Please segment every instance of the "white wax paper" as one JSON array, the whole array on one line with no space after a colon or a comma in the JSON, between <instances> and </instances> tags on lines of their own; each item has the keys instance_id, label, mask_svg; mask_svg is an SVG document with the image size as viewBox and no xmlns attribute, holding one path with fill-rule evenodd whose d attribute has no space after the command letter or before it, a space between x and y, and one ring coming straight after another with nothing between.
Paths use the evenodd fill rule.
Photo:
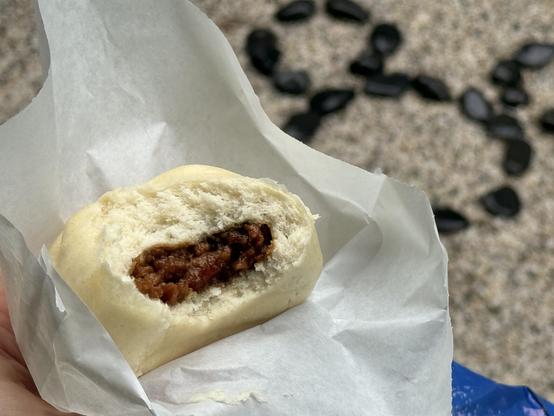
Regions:
<instances>
[{"instance_id":1,"label":"white wax paper","mask_svg":"<svg viewBox=\"0 0 554 416\"><path fill-rule=\"evenodd\" d=\"M42 90L24 111L0 127L0 268L7 288L11 318L19 344L42 397L60 410L90 415L320 415L446 416L450 414L452 336L447 304L446 256L438 238L428 201L420 191L379 174L372 174L321 154L287 136L267 118L224 35L196 7L184 0L43 0L39 2L50 49L43 61L51 67ZM137 379L101 325L53 270L46 249L70 214L112 188L140 183L170 168L189 163L212 164L254 177L272 177L299 195L320 218L317 225L325 261L323 274L308 301L259 326L207 346Z\"/></svg>"}]
</instances>

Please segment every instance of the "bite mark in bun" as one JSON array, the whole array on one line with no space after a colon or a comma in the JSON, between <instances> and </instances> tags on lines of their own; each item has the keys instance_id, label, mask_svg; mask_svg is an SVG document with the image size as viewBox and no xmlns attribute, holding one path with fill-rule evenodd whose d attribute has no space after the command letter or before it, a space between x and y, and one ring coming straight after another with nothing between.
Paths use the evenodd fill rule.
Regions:
<instances>
[{"instance_id":1,"label":"bite mark in bun","mask_svg":"<svg viewBox=\"0 0 554 416\"><path fill-rule=\"evenodd\" d=\"M224 231L212 235L195 244L185 243L173 245L159 245L148 248L133 260L129 274L135 279L135 284L140 292L154 299L158 299L169 305L174 305L185 300L188 295L194 292L200 292L213 285L226 283L241 273L253 269L254 264L265 259L271 252L272 235L268 224L254 224L246 222Z\"/></svg>"}]
</instances>

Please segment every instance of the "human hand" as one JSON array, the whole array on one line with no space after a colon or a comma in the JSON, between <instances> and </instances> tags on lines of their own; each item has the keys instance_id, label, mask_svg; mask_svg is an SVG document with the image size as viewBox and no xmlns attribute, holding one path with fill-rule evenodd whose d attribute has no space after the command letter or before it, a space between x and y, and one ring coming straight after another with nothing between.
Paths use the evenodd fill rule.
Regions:
<instances>
[{"instance_id":1,"label":"human hand","mask_svg":"<svg viewBox=\"0 0 554 416\"><path fill-rule=\"evenodd\" d=\"M60 412L41 399L15 340L15 336L10 323L5 292L0 280L0 409L0 413L4 416L68 416L68 414Z\"/></svg>"}]
</instances>

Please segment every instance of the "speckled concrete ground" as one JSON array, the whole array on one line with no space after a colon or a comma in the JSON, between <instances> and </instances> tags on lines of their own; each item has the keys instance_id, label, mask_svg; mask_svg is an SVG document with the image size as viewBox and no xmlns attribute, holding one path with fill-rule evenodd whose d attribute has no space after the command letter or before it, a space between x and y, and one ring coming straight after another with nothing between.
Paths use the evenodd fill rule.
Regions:
<instances>
[{"instance_id":1,"label":"speckled concrete ground","mask_svg":"<svg viewBox=\"0 0 554 416\"><path fill-rule=\"evenodd\" d=\"M464 212L472 222L472 227L461 234L443 238L450 257L451 312L455 337L455 359L502 382L528 385L554 401L554 197L554 137L541 134L534 121L544 106L554 106L554 68L553 64L539 72L525 73L525 83L533 99L532 105L518 111L537 154L531 169L523 178L507 179L500 167L502 147L486 138L479 128L463 119L454 105L427 104L410 93L399 101L372 99L360 94L344 113L327 117L312 144L316 149L370 170L377 168L425 190L434 203L450 205ZM195 0L197 4L222 28L238 55L269 116L281 126L289 113L305 107L305 99L287 97L275 92L267 80L251 69L243 53L244 38L253 26L269 26L277 32L283 52L283 67L309 69L314 90L326 86L352 86L360 92L363 84L346 73L347 62L360 51L374 22L395 21L404 33L406 41L401 49L390 61L389 68L412 73L424 72L444 78L457 96L469 84L482 88L490 99L495 99L497 91L486 82L487 74L496 58L508 56L520 42L529 39L554 41L554 10L551 0L491 0L414 1L362 0L372 12L372 23L362 26L332 21L322 11L322 1L318 1L319 14L306 24L283 26L273 21L272 14L281 1L259 0ZM28 0L0 0L0 121L11 115L30 98L38 86L39 73ZM516 220L491 219L477 203L481 194L503 183L512 184L520 194L525 208Z\"/></svg>"},{"instance_id":2,"label":"speckled concrete ground","mask_svg":"<svg viewBox=\"0 0 554 416\"><path fill-rule=\"evenodd\" d=\"M0 123L14 114L23 106L29 102L40 86L41 68L36 52L37 46L37 40L34 30L34 22L30 0L0 0Z\"/></svg>"}]
</instances>

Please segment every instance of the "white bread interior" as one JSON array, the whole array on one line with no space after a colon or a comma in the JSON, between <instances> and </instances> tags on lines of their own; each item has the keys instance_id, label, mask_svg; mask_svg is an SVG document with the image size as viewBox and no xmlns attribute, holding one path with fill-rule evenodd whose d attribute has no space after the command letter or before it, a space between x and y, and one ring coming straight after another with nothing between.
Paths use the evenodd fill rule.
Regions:
<instances>
[{"instance_id":1,"label":"white bread interior","mask_svg":"<svg viewBox=\"0 0 554 416\"><path fill-rule=\"evenodd\" d=\"M175 168L139 186L110 191L72 216L49 250L57 271L88 306L108 331L135 372L139 376L167 362L217 340L262 322L303 301L313 288L322 268L322 257L314 224L314 216L298 197L273 181L247 178L219 168L196 165ZM273 249L269 257L256 265L254 270L242 274L223 287L213 287L192 296L180 304L170 307L161 301L152 299L139 292L129 274L132 260L144 250L156 244L195 243L206 236L246 221L269 223L273 238Z\"/></svg>"}]
</instances>

